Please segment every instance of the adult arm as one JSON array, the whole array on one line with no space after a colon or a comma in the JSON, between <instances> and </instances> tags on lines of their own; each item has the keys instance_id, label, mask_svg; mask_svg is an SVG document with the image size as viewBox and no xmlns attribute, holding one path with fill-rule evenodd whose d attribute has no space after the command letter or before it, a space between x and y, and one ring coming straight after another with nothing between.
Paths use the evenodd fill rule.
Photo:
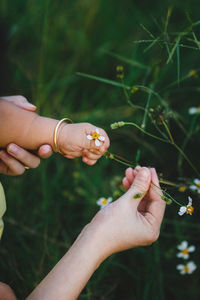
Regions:
<instances>
[{"instance_id":1,"label":"adult arm","mask_svg":"<svg viewBox=\"0 0 200 300\"><path fill-rule=\"evenodd\" d=\"M98 212L91 222L85 227L71 248L45 278L27 298L26 300L52 300L56 299L63 300L73 300L77 298L93 273L104 260L113 253L139 246L148 245L155 241L158 238L162 219L164 214L165 203L161 198L161 191L159 188L158 178L154 169L141 168L135 171L129 169L127 172L128 182L126 186L129 190L120 198Z\"/></svg>"}]
</instances>

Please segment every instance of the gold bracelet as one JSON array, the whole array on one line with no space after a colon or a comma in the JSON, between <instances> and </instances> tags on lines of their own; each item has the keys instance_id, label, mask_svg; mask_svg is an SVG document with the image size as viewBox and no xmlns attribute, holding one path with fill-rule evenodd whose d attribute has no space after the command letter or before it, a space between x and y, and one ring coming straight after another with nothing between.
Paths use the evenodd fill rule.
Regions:
<instances>
[{"instance_id":1,"label":"gold bracelet","mask_svg":"<svg viewBox=\"0 0 200 300\"><path fill-rule=\"evenodd\" d=\"M67 118L64 118L60 120L57 124L55 128L54 133L53 139L55 148L55 152L58 152L62 154L58 146L57 141L58 132L59 128L64 121L67 121L69 123L73 123L71 119Z\"/></svg>"}]
</instances>

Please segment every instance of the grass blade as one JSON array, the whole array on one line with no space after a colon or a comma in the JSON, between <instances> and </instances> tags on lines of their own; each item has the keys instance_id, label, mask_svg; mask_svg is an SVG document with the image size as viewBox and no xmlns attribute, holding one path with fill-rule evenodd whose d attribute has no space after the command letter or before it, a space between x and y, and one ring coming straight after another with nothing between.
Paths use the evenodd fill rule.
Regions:
<instances>
[{"instance_id":1,"label":"grass blade","mask_svg":"<svg viewBox=\"0 0 200 300\"><path fill-rule=\"evenodd\" d=\"M131 89L131 87L115 81L100 77L92 75L87 74L85 73L77 72L76 74L83 77L91 79L105 83L111 85L129 90Z\"/></svg>"}]
</instances>

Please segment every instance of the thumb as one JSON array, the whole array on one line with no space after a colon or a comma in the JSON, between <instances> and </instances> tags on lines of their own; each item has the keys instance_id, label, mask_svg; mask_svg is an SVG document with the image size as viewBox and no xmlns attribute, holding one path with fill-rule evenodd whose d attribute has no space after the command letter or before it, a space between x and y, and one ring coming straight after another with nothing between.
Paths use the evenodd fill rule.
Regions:
<instances>
[{"instance_id":1,"label":"thumb","mask_svg":"<svg viewBox=\"0 0 200 300\"><path fill-rule=\"evenodd\" d=\"M138 172L136 175L130 188L128 191L129 194L132 199L136 200L137 203L141 202L140 201L145 195L148 191L150 187L151 181L151 173L149 169L145 167L142 167Z\"/></svg>"}]
</instances>

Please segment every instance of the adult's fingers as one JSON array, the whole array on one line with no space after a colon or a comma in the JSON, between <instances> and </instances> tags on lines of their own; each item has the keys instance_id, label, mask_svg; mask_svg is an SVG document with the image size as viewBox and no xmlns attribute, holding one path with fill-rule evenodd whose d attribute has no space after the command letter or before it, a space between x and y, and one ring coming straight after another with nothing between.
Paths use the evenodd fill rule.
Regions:
<instances>
[{"instance_id":1,"label":"adult's fingers","mask_svg":"<svg viewBox=\"0 0 200 300\"><path fill-rule=\"evenodd\" d=\"M145 167L143 167L137 172L132 184L127 193L131 196L129 197L135 200L133 201L138 205L142 198L144 198L144 197L149 189L151 180L151 173L149 169Z\"/></svg>"},{"instance_id":2,"label":"adult's fingers","mask_svg":"<svg viewBox=\"0 0 200 300\"><path fill-rule=\"evenodd\" d=\"M153 168L150 169L151 173L151 177L152 179L151 186L149 192L149 198L147 210L153 216L156 221L158 226L160 226L161 223L163 218L166 204L164 200L161 199L162 194L163 195L159 184L159 180L155 169Z\"/></svg>"},{"instance_id":3,"label":"adult's fingers","mask_svg":"<svg viewBox=\"0 0 200 300\"><path fill-rule=\"evenodd\" d=\"M0 98L3 99L13 103L19 107L20 107L24 109L30 111L34 111L36 110L36 106L28 102L28 101L25 97L20 95L15 95L17 96L4 96Z\"/></svg>"},{"instance_id":4,"label":"adult's fingers","mask_svg":"<svg viewBox=\"0 0 200 300\"><path fill-rule=\"evenodd\" d=\"M47 158L48 158L52 155L53 151L50 145L46 144L48 145L44 145L40 146L37 152L37 153L39 157L44 159Z\"/></svg>"},{"instance_id":5,"label":"adult's fingers","mask_svg":"<svg viewBox=\"0 0 200 300\"><path fill-rule=\"evenodd\" d=\"M37 156L33 154L13 143L12 143L7 146L7 150L8 154L9 154L14 158L18 160L21 164L26 166L30 168L36 168L39 166L40 162L40 158Z\"/></svg>"},{"instance_id":6,"label":"adult's fingers","mask_svg":"<svg viewBox=\"0 0 200 300\"><path fill-rule=\"evenodd\" d=\"M3 149L1 152L0 150L0 161L1 159L0 166L0 172L7 175L18 176L16 175L21 175L24 173L25 169L23 165L14 158L6 153Z\"/></svg>"},{"instance_id":7,"label":"adult's fingers","mask_svg":"<svg viewBox=\"0 0 200 300\"><path fill-rule=\"evenodd\" d=\"M128 190L132 184L135 177L137 173L141 167L139 166L138 166L134 169L130 168L132 167L127 168L125 172L125 176L123 180L122 181L123 184L126 189Z\"/></svg>"}]
</instances>

